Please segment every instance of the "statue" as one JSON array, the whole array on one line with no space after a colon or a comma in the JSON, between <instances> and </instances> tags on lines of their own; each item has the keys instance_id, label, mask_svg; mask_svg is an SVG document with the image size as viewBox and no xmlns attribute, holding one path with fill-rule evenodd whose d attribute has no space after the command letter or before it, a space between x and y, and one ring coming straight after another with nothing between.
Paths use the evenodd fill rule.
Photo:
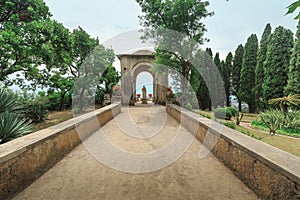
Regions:
<instances>
[{"instance_id":1,"label":"statue","mask_svg":"<svg viewBox=\"0 0 300 200\"><path fill-rule=\"evenodd\" d=\"M147 96L146 92L146 88L147 87L143 86L142 91L142 104L148 104Z\"/></svg>"},{"instance_id":2,"label":"statue","mask_svg":"<svg viewBox=\"0 0 300 200\"><path fill-rule=\"evenodd\" d=\"M143 86L142 91L142 97L143 99L147 98L146 93L146 88L147 87Z\"/></svg>"}]
</instances>

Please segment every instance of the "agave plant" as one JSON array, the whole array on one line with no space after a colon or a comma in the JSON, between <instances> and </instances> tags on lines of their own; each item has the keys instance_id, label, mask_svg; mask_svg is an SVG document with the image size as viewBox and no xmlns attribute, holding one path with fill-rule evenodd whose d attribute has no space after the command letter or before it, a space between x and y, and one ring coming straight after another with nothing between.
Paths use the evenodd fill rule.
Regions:
<instances>
[{"instance_id":1,"label":"agave plant","mask_svg":"<svg viewBox=\"0 0 300 200\"><path fill-rule=\"evenodd\" d=\"M6 111L7 110L12 112L16 112L22 110L22 106L20 106L17 102L17 100L14 95L11 94L7 91L3 89L0 89L0 113L2 113Z\"/></svg>"},{"instance_id":2,"label":"agave plant","mask_svg":"<svg viewBox=\"0 0 300 200\"><path fill-rule=\"evenodd\" d=\"M282 109L285 112L283 113L287 113L288 112L288 108L291 106L299 106L300 104L300 94L296 94L292 95L289 95L285 97L277 98L269 100L268 103L272 105L279 105Z\"/></svg>"},{"instance_id":3,"label":"agave plant","mask_svg":"<svg viewBox=\"0 0 300 200\"><path fill-rule=\"evenodd\" d=\"M7 142L16 138L32 132L32 127L28 121L19 117L19 116L15 114L8 111L6 111L0 114L0 144L3 143Z\"/></svg>"},{"instance_id":4,"label":"agave plant","mask_svg":"<svg viewBox=\"0 0 300 200\"><path fill-rule=\"evenodd\" d=\"M0 144L11 140L29 133L32 132L33 129L29 121L22 117L23 116L19 113L22 113L22 108L23 107L18 104L15 96L2 89L0 89Z\"/></svg>"}]
</instances>

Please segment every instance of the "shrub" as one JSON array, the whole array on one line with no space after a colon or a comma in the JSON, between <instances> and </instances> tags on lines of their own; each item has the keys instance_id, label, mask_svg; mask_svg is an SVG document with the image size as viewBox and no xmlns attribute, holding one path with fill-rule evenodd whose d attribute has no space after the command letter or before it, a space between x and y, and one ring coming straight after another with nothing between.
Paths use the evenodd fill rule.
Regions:
<instances>
[{"instance_id":1,"label":"shrub","mask_svg":"<svg viewBox=\"0 0 300 200\"><path fill-rule=\"evenodd\" d=\"M230 120L232 116L232 114L231 110L224 108L218 108L214 110L214 116L219 119L223 119Z\"/></svg>"},{"instance_id":2,"label":"shrub","mask_svg":"<svg viewBox=\"0 0 300 200\"><path fill-rule=\"evenodd\" d=\"M231 112L233 117L238 117L239 115L238 110L236 108L232 107L228 107L226 108L227 112L229 109L230 111Z\"/></svg>"}]
</instances>

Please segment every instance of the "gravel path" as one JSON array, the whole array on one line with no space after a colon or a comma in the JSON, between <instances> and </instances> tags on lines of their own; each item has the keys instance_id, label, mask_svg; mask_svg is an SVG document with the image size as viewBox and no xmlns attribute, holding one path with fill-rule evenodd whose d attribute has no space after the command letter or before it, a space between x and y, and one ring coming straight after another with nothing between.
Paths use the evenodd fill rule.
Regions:
<instances>
[{"instance_id":1,"label":"gravel path","mask_svg":"<svg viewBox=\"0 0 300 200\"><path fill-rule=\"evenodd\" d=\"M198 140L192 140L192 144L184 153L181 157L171 164L159 170L147 173L129 173L116 170L106 166L96 159L98 154L89 148L87 151L86 145L80 145L62 160L40 178L18 195L15 199L47 199L56 200L62 199L83 200L81 199L118 200L137 199L144 200L169 199L175 200L192 199L215 200L228 199L245 200L258 199L255 194L242 183L221 163L211 154L200 160L198 156L201 145ZM123 108L121 114L101 128L101 132L97 132L86 141L89 142L97 141L101 135L109 139L112 143L127 152L133 152L139 155L145 154L163 148L175 138L178 130L184 135L184 139L193 137L172 118L165 114L164 107L155 106L149 107L140 107L136 106L129 109ZM157 165L161 161L153 162L149 159L151 162L146 165L146 168L139 168L135 162L129 160L124 164L135 169L143 169L150 168ZM128 129L131 129L133 134L141 133L144 138L139 138L135 135L128 135ZM156 127L157 124L164 124L161 128ZM112 161L115 155L111 151ZM149 127L154 131L147 131ZM128 123L129 119L133 124ZM115 159L114 163L119 163Z\"/></svg>"}]
</instances>

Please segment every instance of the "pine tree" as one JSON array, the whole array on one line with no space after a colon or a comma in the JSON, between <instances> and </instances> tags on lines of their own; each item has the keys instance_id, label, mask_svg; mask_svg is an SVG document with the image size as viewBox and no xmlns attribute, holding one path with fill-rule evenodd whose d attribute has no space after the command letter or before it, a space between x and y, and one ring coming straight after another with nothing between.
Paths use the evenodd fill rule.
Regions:
<instances>
[{"instance_id":1,"label":"pine tree","mask_svg":"<svg viewBox=\"0 0 300 200\"><path fill-rule=\"evenodd\" d=\"M279 25L275 30L270 39L270 43L268 46L267 56L266 60L264 64L264 74L265 80L263 85L263 89L264 99L266 101L270 99L278 98L284 96L284 88L287 84L288 75L287 77L290 58L291 56L291 50L293 46L293 33L289 30Z\"/></svg>"},{"instance_id":2,"label":"pine tree","mask_svg":"<svg viewBox=\"0 0 300 200\"><path fill-rule=\"evenodd\" d=\"M233 57L232 75L232 94L236 96L238 98L239 104L239 111L241 111L241 99L239 95L240 87L240 81L242 65L244 52L244 48L242 44L240 44L237 48L235 52L234 59Z\"/></svg>"},{"instance_id":3,"label":"pine tree","mask_svg":"<svg viewBox=\"0 0 300 200\"><path fill-rule=\"evenodd\" d=\"M242 101L244 101L248 104L250 113L254 113L256 108L255 105L255 97L253 94L253 89L255 86L255 70L257 63L258 42L257 36L253 33L247 40L245 46L243 60L241 74L240 86L239 97L240 95Z\"/></svg>"},{"instance_id":4,"label":"pine tree","mask_svg":"<svg viewBox=\"0 0 300 200\"><path fill-rule=\"evenodd\" d=\"M300 94L300 20L299 20L297 33L296 34L296 38L290 61L288 77L288 82L286 87L285 88L285 94L287 95L296 94Z\"/></svg>"},{"instance_id":5,"label":"pine tree","mask_svg":"<svg viewBox=\"0 0 300 200\"><path fill-rule=\"evenodd\" d=\"M267 48L269 43L269 39L271 34L271 28L270 24L267 24L264 30L260 43L260 47L258 53L258 55L257 64L255 72L255 93L256 103L257 109L261 110L264 106L263 99L263 93L262 86L264 82L264 63L266 59L267 53Z\"/></svg>"}]
</instances>

